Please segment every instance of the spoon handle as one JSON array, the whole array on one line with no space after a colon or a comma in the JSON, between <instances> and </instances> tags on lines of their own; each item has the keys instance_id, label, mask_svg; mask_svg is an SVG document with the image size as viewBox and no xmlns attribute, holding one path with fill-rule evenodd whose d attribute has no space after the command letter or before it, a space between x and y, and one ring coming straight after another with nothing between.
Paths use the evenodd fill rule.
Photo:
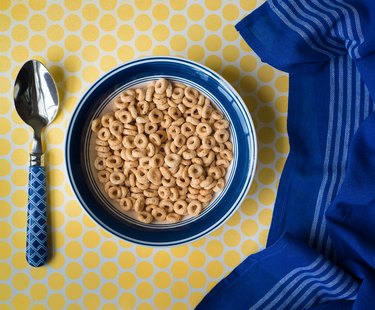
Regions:
<instances>
[{"instance_id":1,"label":"spoon handle","mask_svg":"<svg viewBox=\"0 0 375 310\"><path fill-rule=\"evenodd\" d=\"M47 240L47 220L46 197L46 189L45 170L43 166L30 166L29 170L28 199L28 209L27 232L26 255L26 259L31 266L38 267L43 265L46 263L48 254Z\"/></svg>"}]
</instances>

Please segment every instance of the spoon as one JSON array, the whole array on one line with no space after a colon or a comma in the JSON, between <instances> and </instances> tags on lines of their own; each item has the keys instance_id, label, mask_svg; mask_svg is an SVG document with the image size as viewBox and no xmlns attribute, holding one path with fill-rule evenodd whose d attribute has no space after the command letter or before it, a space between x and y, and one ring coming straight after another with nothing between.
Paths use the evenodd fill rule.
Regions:
<instances>
[{"instance_id":1,"label":"spoon","mask_svg":"<svg viewBox=\"0 0 375 310\"><path fill-rule=\"evenodd\" d=\"M52 122L56 115L58 110L58 94L56 85L52 77L43 64L36 60L31 60L26 62L20 70L17 76L14 87L14 100L16 109L21 119L33 129L34 133L33 137L32 150L30 154L29 180L28 187L27 235L26 244L26 259L31 266L38 267L46 263L48 256L48 252L46 190L45 171L43 164L43 151L41 137L43 129Z\"/></svg>"}]
</instances>

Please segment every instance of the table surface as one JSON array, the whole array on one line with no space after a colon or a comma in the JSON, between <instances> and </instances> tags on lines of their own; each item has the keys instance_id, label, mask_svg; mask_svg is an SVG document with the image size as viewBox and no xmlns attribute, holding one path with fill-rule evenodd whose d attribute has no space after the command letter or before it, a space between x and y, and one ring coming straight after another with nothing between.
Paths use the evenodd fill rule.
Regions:
<instances>
[{"instance_id":1,"label":"table surface","mask_svg":"<svg viewBox=\"0 0 375 310\"><path fill-rule=\"evenodd\" d=\"M192 309L212 287L249 255L264 248L270 224L278 182L289 148L286 130L288 76L261 62L233 28L239 20L263 2L254 0L210 1L173 0L169 1L118 1L112 0L94 1L0 0L0 309ZM256 127L259 149L259 160L255 178L247 197L237 212L221 227L209 235L190 244L169 248L154 248L139 246L120 240L99 227L85 212L74 197L65 172L63 151L65 130L70 117L80 97L95 80L110 69L129 60L150 55L172 55L191 59L208 66L223 76L239 91L251 113ZM47 265L39 268L29 267L25 259L25 243L28 165L32 131L18 117L13 104L13 82L22 64L30 58L41 60L56 79L59 90L61 108L55 121L45 132L44 139L46 154L48 185L48 203L50 208L53 255Z\"/></svg>"}]
</instances>

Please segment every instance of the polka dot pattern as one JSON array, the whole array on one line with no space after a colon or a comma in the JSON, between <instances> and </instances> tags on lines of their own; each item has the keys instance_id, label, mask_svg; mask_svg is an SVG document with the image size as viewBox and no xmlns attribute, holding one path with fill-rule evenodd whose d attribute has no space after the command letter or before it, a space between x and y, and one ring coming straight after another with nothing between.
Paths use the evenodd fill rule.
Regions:
<instances>
[{"instance_id":1,"label":"polka dot pattern","mask_svg":"<svg viewBox=\"0 0 375 310\"><path fill-rule=\"evenodd\" d=\"M167 2L146 0L127 1L105 0L83 1L79 0L51 1L41 0L19 1L2 0L0 5L0 303L7 309L120 309L193 309L212 287L249 255L263 249L267 239L278 182L289 150L286 125L288 76L263 63L239 36L234 27L237 21L261 4L264 0L206 1L172 0ZM119 239L100 228L80 207L73 194L65 174L64 143L66 128L73 111L83 93L97 78L116 66L133 59L150 55L169 55L187 58L202 63L224 76L239 92L252 115L258 136L259 158L254 181L241 207L225 224L206 237L187 245L159 249L135 245ZM47 266L32 269L25 260L25 244L28 165L32 131L18 116L13 106L13 82L22 63L31 58L38 59L46 65L56 80L59 91L61 108L55 121L45 132L45 161L47 165L48 196L51 224L51 240L55 251Z\"/></svg>"}]
</instances>

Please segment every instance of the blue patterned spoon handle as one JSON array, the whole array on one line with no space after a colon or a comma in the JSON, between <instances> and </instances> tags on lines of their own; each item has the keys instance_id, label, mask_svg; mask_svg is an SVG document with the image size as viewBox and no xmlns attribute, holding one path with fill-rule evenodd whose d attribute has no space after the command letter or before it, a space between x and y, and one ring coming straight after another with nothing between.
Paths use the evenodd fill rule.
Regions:
<instances>
[{"instance_id":1,"label":"blue patterned spoon handle","mask_svg":"<svg viewBox=\"0 0 375 310\"><path fill-rule=\"evenodd\" d=\"M30 166L29 170L28 205L27 233L26 252L26 259L31 266L38 267L43 265L46 263L48 254L47 222L46 193L46 187L45 170L43 166Z\"/></svg>"}]
</instances>

